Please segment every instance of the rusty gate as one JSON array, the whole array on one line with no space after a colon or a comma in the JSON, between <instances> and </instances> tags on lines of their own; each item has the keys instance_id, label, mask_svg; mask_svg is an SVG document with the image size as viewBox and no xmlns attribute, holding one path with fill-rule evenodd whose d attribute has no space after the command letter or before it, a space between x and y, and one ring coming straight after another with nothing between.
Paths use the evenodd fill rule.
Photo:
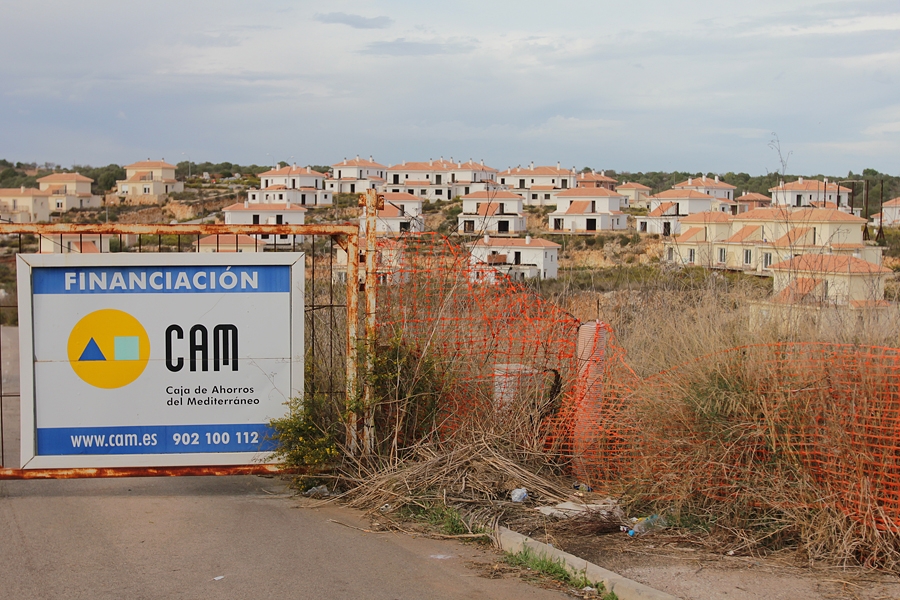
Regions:
<instances>
[{"instance_id":1,"label":"rusty gate","mask_svg":"<svg viewBox=\"0 0 900 600\"><path fill-rule=\"evenodd\" d=\"M278 471L277 464L196 467L44 469L19 469L19 419L18 310L15 281L15 256L20 253L75 252L200 252L283 251L306 252L306 286L304 303L307 370L319 387L316 392L344 402L348 408L357 405L356 399L371 399L371 390L360 389L358 355L374 335L375 287L375 235L369 235L366 249L360 248L360 228L352 224L259 225L185 224L24 224L0 223L0 479L246 474ZM369 417L359 419L349 410L346 445L351 452L370 451ZM359 297L365 290L366 337L359 337ZM360 204L374 206L379 198L373 193L360 196ZM366 230L374 231L374 219L366 219ZM363 280L363 269L370 271ZM372 364L369 355L365 366Z\"/></svg>"}]
</instances>

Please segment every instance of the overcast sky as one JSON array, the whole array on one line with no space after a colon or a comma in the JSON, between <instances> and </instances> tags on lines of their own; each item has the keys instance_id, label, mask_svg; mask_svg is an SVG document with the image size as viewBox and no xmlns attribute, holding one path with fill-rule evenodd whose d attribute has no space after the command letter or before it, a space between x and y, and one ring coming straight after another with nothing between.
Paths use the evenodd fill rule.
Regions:
<instances>
[{"instance_id":1,"label":"overcast sky","mask_svg":"<svg viewBox=\"0 0 900 600\"><path fill-rule=\"evenodd\" d=\"M778 157L768 144L775 131L788 158L788 172L845 174L868 167L900 175L900 3L896 0L786 0L444 1L168 1L0 1L0 158L63 164L124 164L145 158L267 164L281 159L305 165L331 163L360 154L386 164L439 157L480 160L500 169L530 162L622 170L745 171L755 175L779 169Z\"/></svg>"}]
</instances>

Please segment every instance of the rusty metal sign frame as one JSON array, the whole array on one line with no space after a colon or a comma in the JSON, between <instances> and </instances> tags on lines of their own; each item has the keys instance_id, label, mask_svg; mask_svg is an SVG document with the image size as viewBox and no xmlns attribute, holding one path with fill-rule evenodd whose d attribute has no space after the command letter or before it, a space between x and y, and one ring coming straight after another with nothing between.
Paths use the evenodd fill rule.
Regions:
<instances>
[{"instance_id":1,"label":"rusty metal sign frame","mask_svg":"<svg viewBox=\"0 0 900 600\"><path fill-rule=\"evenodd\" d=\"M374 392L368 389L361 395L358 368L360 341L358 335L359 301L359 262L360 228L352 224L169 224L71 224L0 223L0 236L13 235L35 235L41 237L76 235L123 236L127 235L180 236L244 235L329 236L347 253L346 276L347 299L346 374L346 406L348 410L348 423L355 427L357 420L353 409L360 397L371 398ZM110 468L52 469L26 470L0 467L0 479L46 479L156 476L261 474L281 471L277 463L227 466ZM365 290L367 314L366 332L374 337L374 327L376 288L374 235L370 235L366 255L366 269L372 268L372 273L367 273ZM357 433L348 429L348 449L358 452ZM372 452L372 447L366 438L363 447L363 453ZM373 194L366 199L374 204L378 197ZM374 233L374 219L370 219L372 229L365 228ZM373 360L369 351L366 366ZM370 387L367 377L363 383L366 388ZM374 339L368 339L369 344L374 344ZM367 417L371 407L367 405Z\"/></svg>"}]
</instances>

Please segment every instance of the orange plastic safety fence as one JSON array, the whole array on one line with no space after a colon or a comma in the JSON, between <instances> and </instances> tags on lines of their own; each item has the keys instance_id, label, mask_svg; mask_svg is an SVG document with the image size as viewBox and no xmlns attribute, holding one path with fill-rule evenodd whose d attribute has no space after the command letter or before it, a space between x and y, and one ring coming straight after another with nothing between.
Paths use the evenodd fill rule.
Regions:
<instances>
[{"instance_id":1,"label":"orange plastic safety fence","mask_svg":"<svg viewBox=\"0 0 900 600\"><path fill-rule=\"evenodd\" d=\"M408 236L381 244L378 301L378 336L382 358L391 363L391 356L414 357L401 367L389 364L396 372L388 378L379 378L378 400L385 412L404 401L397 390L415 387L417 377L439 392L436 396L439 431L449 435L474 419L486 426L490 421L495 429L528 426L540 430L549 415L554 414L576 379L575 338L579 321L533 292L524 281L518 280L517 270L477 262L463 243L434 234ZM427 396L426 389L417 396ZM391 412L395 421L401 417Z\"/></svg>"},{"instance_id":2,"label":"orange plastic safety fence","mask_svg":"<svg viewBox=\"0 0 900 600\"><path fill-rule=\"evenodd\" d=\"M625 363L624 352L613 342L610 329L602 325L594 327L595 365L582 376L565 402L555 431L572 455L575 474L600 489L638 492L658 500L700 499L765 507L802 507L826 503L851 517L885 530L900 528L900 349L819 343L783 343L737 348L640 380Z\"/></svg>"}]
</instances>

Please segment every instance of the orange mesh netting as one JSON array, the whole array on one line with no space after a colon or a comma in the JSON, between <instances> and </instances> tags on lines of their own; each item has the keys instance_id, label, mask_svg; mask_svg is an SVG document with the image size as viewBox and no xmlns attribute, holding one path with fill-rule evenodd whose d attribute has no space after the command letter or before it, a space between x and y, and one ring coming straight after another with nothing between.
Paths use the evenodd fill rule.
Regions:
<instances>
[{"instance_id":1,"label":"orange mesh netting","mask_svg":"<svg viewBox=\"0 0 900 600\"><path fill-rule=\"evenodd\" d=\"M900 526L900 349L816 343L782 343L738 348L702 358L643 380L634 373L606 323L583 323L535 293L513 270L473 261L466 247L435 234L412 235L379 247L377 390L382 431L403 430L394 446L413 443L428 431L416 428L426 415L437 415L435 431L444 436L456 433L475 420L502 432L504 427L531 428L519 439L537 439L536 448L563 454L576 477L608 493L635 492L656 500L697 499L767 507L802 507L823 503L880 528Z\"/></svg>"}]
</instances>

